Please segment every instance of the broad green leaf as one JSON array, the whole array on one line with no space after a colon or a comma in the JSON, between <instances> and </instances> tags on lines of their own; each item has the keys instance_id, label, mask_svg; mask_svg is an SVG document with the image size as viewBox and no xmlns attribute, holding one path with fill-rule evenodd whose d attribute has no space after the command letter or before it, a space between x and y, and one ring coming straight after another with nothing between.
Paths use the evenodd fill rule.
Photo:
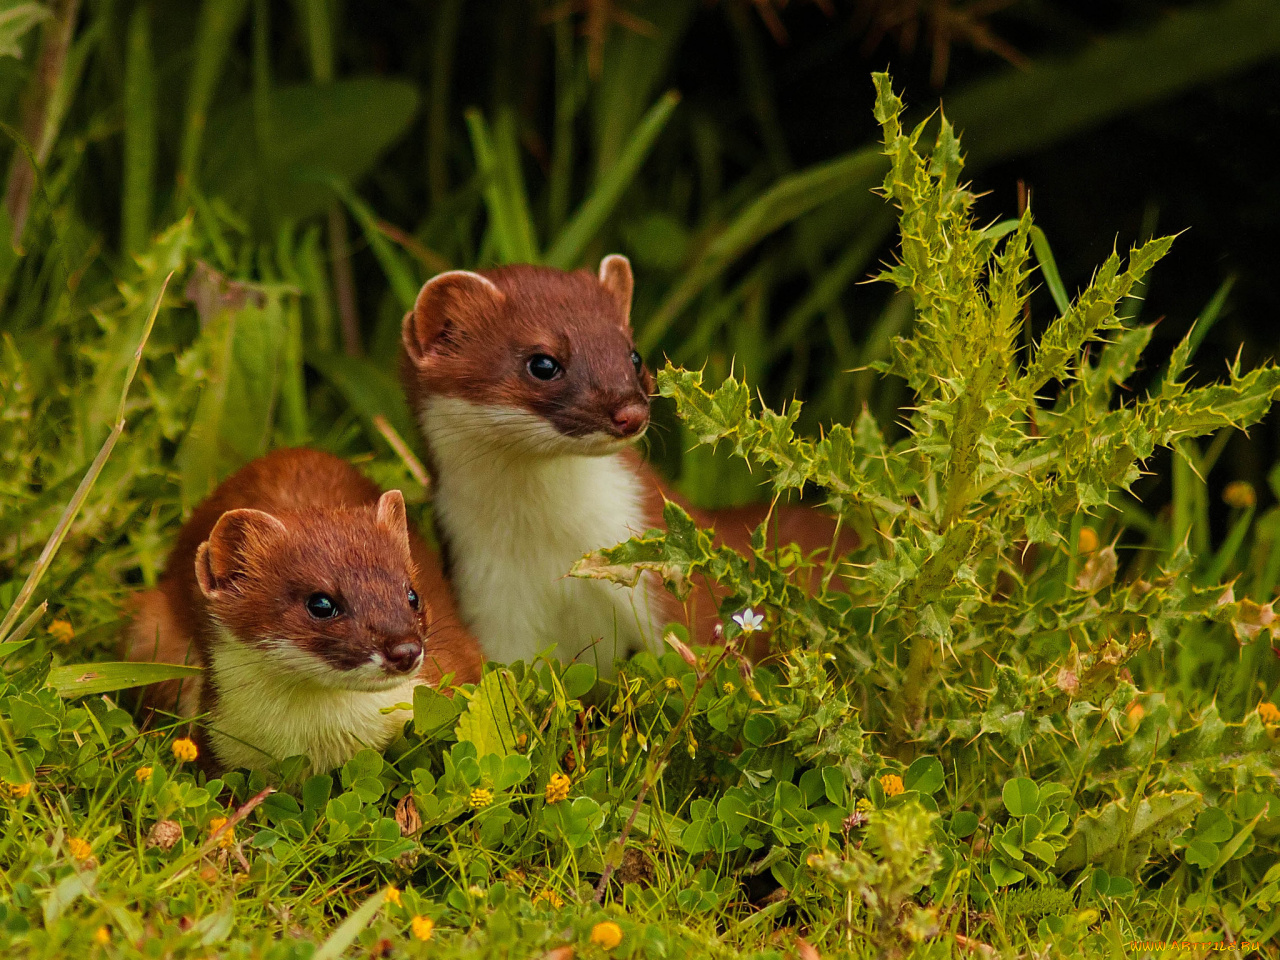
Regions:
<instances>
[{"instance_id":1,"label":"broad green leaf","mask_svg":"<svg viewBox=\"0 0 1280 960\"><path fill-rule=\"evenodd\" d=\"M1214 844L1220 844L1230 839L1233 833L1233 826L1227 815L1219 807L1208 807L1197 816L1194 827L1195 839Z\"/></svg>"},{"instance_id":2,"label":"broad green leaf","mask_svg":"<svg viewBox=\"0 0 1280 960\"><path fill-rule=\"evenodd\" d=\"M597 674L594 665L579 662L569 665L565 670L561 678L567 696L572 700L581 697L590 691L595 684Z\"/></svg>"},{"instance_id":3,"label":"broad green leaf","mask_svg":"<svg viewBox=\"0 0 1280 960\"><path fill-rule=\"evenodd\" d=\"M1016 778L1007 782L1004 786L1002 794L1005 807L1012 816L1019 817L1024 817L1035 813L1039 804L1039 789L1034 781L1024 778Z\"/></svg>"},{"instance_id":4,"label":"broad green leaf","mask_svg":"<svg viewBox=\"0 0 1280 960\"><path fill-rule=\"evenodd\" d=\"M919 758L913 762L906 772L903 778L903 782L905 790L915 790L925 794L932 794L937 792L943 785L945 781L945 772L941 763L936 757L926 756Z\"/></svg>"},{"instance_id":5,"label":"broad green leaf","mask_svg":"<svg viewBox=\"0 0 1280 960\"><path fill-rule=\"evenodd\" d=\"M418 735L429 736L438 735L445 726L452 725L455 720L466 708L467 704L461 696L445 696L426 684L421 684L414 688L414 730Z\"/></svg>"},{"instance_id":6,"label":"broad green leaf","mask_svg":"<svg viewBox=\"0 0 1280 960\"><path fill-rule=\"evenodd\" d=\"M951 818L951 831L956 838L963 839L973 834L979 826L979 819L977 815L969 811L959 811Z\"/></svg>"},{"instance_id":7,"label":"broad green leaf","mask_svg":"<svg viewBox=\"0 0 1280 960\"><path fill-rule=\"evenodd\" d=\"M245 97L209 119L209 149L202 176L206 192L223 198L232 208L251 217L266 230L286 220L301 220L324 212L334 200L327 178L335 178L354 186L407 130L418 108L418 91L406 81L370 77L340 80L327 84L306 84L278 87L269 92L269 123L271 138L264 156L245 146L254 142L253 104Z\"/></svg>"},{"instance_id":8,"label":"broad green leaf","mask_svg":"<svg viewBox=\"0 0 1280 960\"><path fill-rule=\"evenodd\" d=\"M1218 847L1213 843L1205 840L1195 839L1187 846L1184 856L1187 862L1205 869L1212 867L1218 858Z\"/></svg>"},{"instance_id":9,"label":"broad green leaf","mask_svg":"<svg viewBox=\"0 0 1280 960\"><path fill-rule=\"evenodd\" d=\"M1189 824L1204 804L1202 796L1189 790L1155 794L1140 801L1136 812L1131 816L1127 801L1112 801L1097 810L1086 813L1077 820L1075 832L1059 856L1057 868L1062 871L1077 869L1088 864L1098 864L1117 874L1139 869L1157 842L1169 838Z\"/></svg>"},{"instance_id":10,"label":"broad green leaf","mask_svg":"<svg viewBox=\"0 0 1280 960\"><path fill-rule=\"evenodd\" d=\"M510 670L500 669L487 672L470 695L466 710L460 715L456 729L457 739L474 745L478 758L492 754L505 758L515 750L516 736L513 725L515 712L510 700L514 695L503 681L504 676L510 676Z\"/></svg>"}]
</instances>

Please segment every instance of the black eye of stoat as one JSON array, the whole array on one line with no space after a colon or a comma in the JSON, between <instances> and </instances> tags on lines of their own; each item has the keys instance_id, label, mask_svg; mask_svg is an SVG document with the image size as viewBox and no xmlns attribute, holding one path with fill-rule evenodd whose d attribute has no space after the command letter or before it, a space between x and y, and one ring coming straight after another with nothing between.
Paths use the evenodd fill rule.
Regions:
<instances>
[{"instance_id":1,"label":"black eye of stoat","mask_svg":"<svg viewBox=\"0 0 1280 960\"><path fill-rule=\"evenodd\" d=\"M407 592L408 600L411 606L415 611L419 609L420 603L418 595L414 589L410 587Z\"/></svg>"},{"instance_id":2,"label":"black eye of stoat","mask_svg":"<svg viewBox=\"0 0 1280 960\"><path fill-rule=\"evenodd\" d=\"M630 354L630 360L637 374L641 372L643 364L642 358L637 351L632 350Z\"/></svg>"},{"instance_id":3,"label":"black eye of stoat","mask_svg":"<svg viewBox=\"0 0 1280 960\"><path fill-rule=\"evenodd\" d=\"M311 616L317 619L331 619L339 613L338 603L330 596L322 592L317 592L309 596L305 602L306 609Z\"/></svg>"},{"instance_id":4,"label":"black eye of stoat","mask_svg":"<svg viewBox=\"0 0 1280 960\"><path fill-rule=\"evenodd\" d=\"M563 369L560 363L550 356L543 354L536 354L527 361L526 367L530 375L541 381L549 381L554 379L562 373Z\"/></svg>"}]
</instances>

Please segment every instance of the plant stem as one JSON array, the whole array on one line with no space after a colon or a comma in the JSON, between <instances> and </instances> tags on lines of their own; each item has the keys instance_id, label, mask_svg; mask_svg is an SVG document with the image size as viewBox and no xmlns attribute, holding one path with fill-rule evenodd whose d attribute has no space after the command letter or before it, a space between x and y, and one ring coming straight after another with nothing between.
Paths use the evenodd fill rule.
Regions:
<instances>
[{"instance_id":1,"label":"plant stem","mask_svg":"<svg viewBox=\"0 0 1280 960\"><path fill-rule=\"evenodd\" d=\"M628 837L649 790L656 785L674 748L690 718L699 695L710 678L731 653L730 648L725 647L714 664L704 671L698 673L694 691L687 699L683 713L668 734L656 756L649 766L628 818L615 844L617 852L615 857L620 860ZM594 901L601 904L611 876L617 865L615 858L606 855L605 867L597 884Z\"/></svg>"}]
</instances>

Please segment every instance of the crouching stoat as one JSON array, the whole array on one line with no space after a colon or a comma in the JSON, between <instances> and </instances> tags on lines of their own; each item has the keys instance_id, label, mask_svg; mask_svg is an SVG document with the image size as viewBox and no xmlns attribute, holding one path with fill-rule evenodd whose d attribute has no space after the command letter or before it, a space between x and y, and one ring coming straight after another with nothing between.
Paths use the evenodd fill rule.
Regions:
<instances>
[{"instance_id":1,"label":"crouching stoat","mask_svg":"<svg viewBox=\"0 0 1280 960\"><path fill-rule=\"evenodd\" d=\"M313 771L339 766L364 747L383 748L401 728L408 714L384 709L412 699L413 687L452 674L456 682L476 682L482 660L475 640L455 619L451 597L429 547L409 531L400 491L384 492L343 460L314 450L280 450L251 463L222 483L184 525L158 586L139 596L126 640L128 660L195 661L206 669L198 684L198 709L206 717L197 737L206 769L229 767L261 768L290 756L306 756ZM197 695L171 681L148 692L147 705L192 715Z\"/></svg>"},{"instance_id":2,"label":"crouching stoat","mask_svg":"<svg viewBox=\"0 0 1280 960\"><path fill-rule=\"evenodd\" d=\"M423 432L435 483L434 506L448 570L463 618L492 660L527 660L551 646L562 661L584 656L608 674L615 659L657 644L659 627L680 612L660 586L646 577L634 589L565 576L576 561L589 552L618 543L661 524L663 486L631 447L647 430L653 381L634 345L629 317L633 280L627 258L613 254L602 261L597 275L528 266L442 273L426 284L404 322L402 374L410 402ZM779 538L810 549L832 545L834 520L794 506L775 511ZM703 525L718 525L721 539L741 549L768 508L693 514ZM703 613L715 615L711 603L702 603Z\"/></svg>"}]
</instances>

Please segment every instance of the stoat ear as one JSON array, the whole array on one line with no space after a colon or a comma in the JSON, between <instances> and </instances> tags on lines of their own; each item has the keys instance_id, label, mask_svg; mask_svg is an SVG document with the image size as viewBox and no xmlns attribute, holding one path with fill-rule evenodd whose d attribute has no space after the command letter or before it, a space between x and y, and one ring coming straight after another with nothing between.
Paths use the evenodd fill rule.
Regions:
<instances>
[{"instance_id":1,"label":"stoat ear","mask_svg":"<svg viewBox=\"0 0 1280 960\"><path fill-rule=\"evenodd\" d=\"M287 529L281 521L272 515L256 509L235 509L222 514L210 534L209 539L198 547L195 564L196 579L203 594L207 597L224 588L247 572L249 554L287 533Z\"/></svg>"},{"instance_id":2,"label":"stoat ear","mask_svg":"<svg viewBox=\"0 0 1280 960\"><path fill-rule=\"evenodd\" d=\"M634 282L632 271L628 258L620 254L612 254L605 257L600 264L598 276L600 283L619 305L622 311L624 328L630 329L630 313Z\"/></svg>"},{"instance_id":3,"label":"stoat ear","mask_svg":"<svg viewBox=\"0 0 1280 960\"><path fill-rule=\"evenodd\" d=\"M399 539L403 539L407 548L408 544L408 524L404 499L400 490L389 490L381 495L377 505L376 519L378 524L388 530Z\"/></svg>"},{"instance_id":4,"label":"stoat ear","mask_svg":"<svg viewBox=\"0 0 1280 960\"><path fill-rule=\"evenodd\" d=\"M416 366L423 366L450 341L451 337L500 310L505 301L505 296L492 281L474 272L457 270L439 274L424 285L418 296L413 310L405 316L402 331L402 341L408 357Z\"/></svg>"}]
</instances>

